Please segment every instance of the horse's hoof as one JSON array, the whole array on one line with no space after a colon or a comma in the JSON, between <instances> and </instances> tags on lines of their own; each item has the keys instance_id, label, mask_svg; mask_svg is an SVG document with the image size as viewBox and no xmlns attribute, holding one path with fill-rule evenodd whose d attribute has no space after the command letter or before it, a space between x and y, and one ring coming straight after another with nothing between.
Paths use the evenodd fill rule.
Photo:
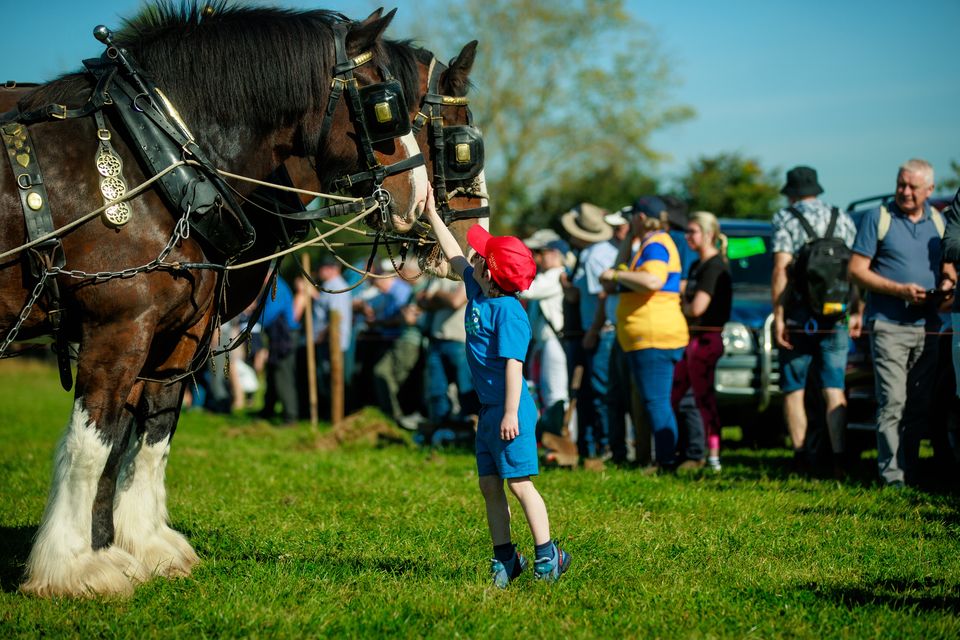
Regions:
<instances>
[{"instance_id":1,"label":"horse's hoof","mask_svg":"<svg viewBox=\"0 0 960 640\"><path fill-rule=\"evenodd\" d=\"M188 541L182 534L167 526L162 526L145 541L132 545L127 540L121 540L122 546L134 556L138 558L141 563L152 576L171 578L188 577L192 572L193 567L199 562L199 558Z\"/></svg>"},{"instance_id":2,"label":"horse's hoof","mask_svg":"<svg viewBox=\"0 0 960 640\"><path fill-rule=\"evenodd\" d=\"M120 548L113 546L103 550L85 552L67 562L55 561L45 563L33 563L28 570L28 580L19 588L22 592L39 597L130 597L133 593L135 584L146 579L149 575L138 560Z\"/></svg>"}]
</instances>

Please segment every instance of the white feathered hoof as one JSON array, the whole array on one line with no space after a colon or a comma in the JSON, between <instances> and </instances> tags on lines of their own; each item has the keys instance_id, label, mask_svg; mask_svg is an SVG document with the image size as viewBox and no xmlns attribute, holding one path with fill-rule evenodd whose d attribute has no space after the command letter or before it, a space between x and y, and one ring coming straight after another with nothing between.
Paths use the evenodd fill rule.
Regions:
<instances>
[{"instance_id":1,"label":"white feathered hoof","mask_svg":"<svg viewBox=\"0 0 960 640\"><path fill-rule=\"evenodd\" d=\"M199 558L190 544L183 535L164 524L145 540L135 542L126 540L122 541L124 547L143 564L153 576L172 578L187 577L191 575L193 567L199 562Z\"/></svg>"},{"instance_id":2,"label":"white feathered hoof","mask_svg":"<svg viewBox=\"0 0 960 640\"><path fill-rule=\"evenodd\" d=\"M138 560L122 549L113 546L99 551L87 551L70 558L46 558L44 562L36 562L33 556L28 564L28 578L20 588L23 593L40 597L75 597L82 598L105 597L128 597L132 595L135 585L149 578L149 574Z\"/></svg>"}]
</instances>

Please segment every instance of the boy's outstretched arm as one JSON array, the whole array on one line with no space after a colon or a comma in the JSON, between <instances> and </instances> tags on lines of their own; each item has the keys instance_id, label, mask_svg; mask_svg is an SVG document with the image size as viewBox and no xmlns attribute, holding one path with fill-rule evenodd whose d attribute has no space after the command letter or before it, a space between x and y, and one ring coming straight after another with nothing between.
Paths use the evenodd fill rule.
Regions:
<instances>
[{"instance_id":1,"label":"boy's outstretched arm","mask_svg":"<svg viewBox=\"0 0 960 640\"><path fill-rule=\"evenodd\" d=\"M428 187L428 193L425 205L425 211L428 221L431 226L445 256L456 273L462 278L465 270L469 267L469 263L465 257L458 243L437 213L432 187Z\"/></svg>"}]
</instances>

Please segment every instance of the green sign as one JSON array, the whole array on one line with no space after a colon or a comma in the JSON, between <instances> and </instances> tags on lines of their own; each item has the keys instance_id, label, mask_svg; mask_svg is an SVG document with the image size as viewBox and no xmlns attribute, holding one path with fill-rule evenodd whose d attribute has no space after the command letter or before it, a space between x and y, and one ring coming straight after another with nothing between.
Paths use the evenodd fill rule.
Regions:
<instances>
[{"instance_id":1,"label":"green sign","mask_svg":"<svg viewBox=\"0 0 960 640\"><path fill-rule=\"evenodd\" d=\"M764 238L758 236L756 237L734 237L728 238L727 254L728 260L735 260L765 254L767 250Z\"/></svg>"}]
</instances>

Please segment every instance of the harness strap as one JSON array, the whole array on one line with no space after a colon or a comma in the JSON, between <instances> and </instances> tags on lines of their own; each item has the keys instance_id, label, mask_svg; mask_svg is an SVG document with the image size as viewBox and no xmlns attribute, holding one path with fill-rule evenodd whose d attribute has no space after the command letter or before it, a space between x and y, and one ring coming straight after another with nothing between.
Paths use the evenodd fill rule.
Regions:
<instances>
[{"instance_id":1,"label":"harness strap","mask_svg":"<svg viewBox=\"0 0 960 640\"><path fill-rule=\"evenodd\" d=\"M104 105L111 103L108 92L118 69L112 65L103 75L99 77L95 88L84 105L74 109L67 109L65 105L54 103L28 111L21 111L18 107L13 111L0 115L0 122L13 121L28 124L53 120L65 120L85 117L100 110Z\"/></svg>"},{"instance_id":2,"label":"harness strap","mask_svg":"<svg viewBox=\"0 0 960 640\"><path fill-rule=\"evenodd\" d=\"M387 177L424 165L425 163L422 153L420 153L401 161L382 168L382 171L376 172L369 170L341 177L334 181L334 187L337 191L348 189L357 184L368 180L372 180L380 182ZM380 180L376 180L379 176Z\"/></svg>"},{"instance_id":3,"label":"harness strap","mask_svg":"<svg viewBox=\"0 0 960 640\"><path fill-rule=\"evenodd\" d=\"M28 243L53 232L54 228L47 191L44 184L33 141L26 125L14 122L0 126L0 137L17 185L24 216ZM57 344L58 367L62 386L68 391L72 388L72 374L69 363L68 348L65 332L61 330L61 313L59 289L55 277L46 277L49 271L64 267L65 257L61 241L57 237L35 245L26 253L32 277L42 283L49 302L48 316Z\"/></svg>"}]
</instances>

